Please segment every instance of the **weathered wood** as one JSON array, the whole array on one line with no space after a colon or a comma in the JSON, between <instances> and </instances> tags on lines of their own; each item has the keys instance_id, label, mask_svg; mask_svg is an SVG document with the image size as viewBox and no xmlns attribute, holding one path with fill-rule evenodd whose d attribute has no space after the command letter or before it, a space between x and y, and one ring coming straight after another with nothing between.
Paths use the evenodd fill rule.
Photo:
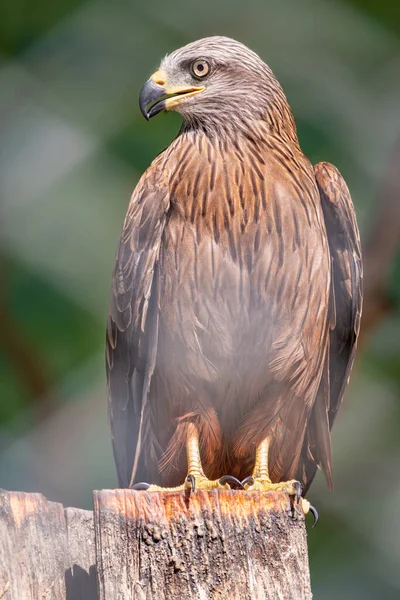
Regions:
<instances>
[{"instance_id":1,"label":"weathered wood","mask_svg":"<svg viewBox=\"0 0 400 600\"><path fill-rule=\"evenodd\" d=\"M288 498L285 494L235 491L199 491L189 496L184 493L152 493L123 490L105 490L94 494L95 505L94 518L96 534L96 549L94 541L93 513L73 508L64 509L61 504L48 502L42 495L0 491L0 598L6 600L140 600L249 599L309 600L311 596L304 517L299 510L293 519Z\"/></svg>"},{"instance_id":2,"label":"weathered wood","mask_svg":"<svg viewBox=\"0 0 400 600\"><path fill-rule=\"evenodd\" d=\"M217 490L199 491L189 496L183 492L151 493L126 490L105 490L94 492L94 512L98 582L100 600L177 600L237 599L309 600L311 596L306 536L303 514L298 509L293 519L288 497L284 494Z\"/></svg>"},{"instance_id":3,"label":"weathered wood","mask_svg":"<svg viewBox=\"0 0 400 600\"><path fill-rule=\"evenodd\" d=\"M94 600L98 598L95 567L95 550L92 512L76 509L64 509L61 504L49 502L40 494L30 494L0 490L0 599L5 600Z\"/></svg>"},{"instance_id":4,"label":"weathered wood","mask_svg":"<svg viewBox=\"0 0 400 600\"><path fill-rule=\"evenodd\" d=\"M94 525L93 520L93 512L89 511L72 508L66 508L64 512L65 516L68 548L68 566L65 573L66 600L98 600L95 547Z\"/></svg>"}]
</instances>

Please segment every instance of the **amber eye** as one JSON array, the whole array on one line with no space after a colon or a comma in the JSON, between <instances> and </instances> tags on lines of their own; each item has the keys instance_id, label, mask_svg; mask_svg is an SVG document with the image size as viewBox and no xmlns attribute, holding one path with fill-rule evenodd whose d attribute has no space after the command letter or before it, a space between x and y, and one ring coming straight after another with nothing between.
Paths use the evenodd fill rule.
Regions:
<instances>
[{"instance_id":1,"label":"amber eye","mask_svg":"<svg viewBox=\"0 0 400 600\"><path fill-rule=\"evenodd\" d=\"M210 66L208 62L207 61L203 59L199 59L199 60L194 61L191 66L191 70L192 74L195 78L203 78L208 74L210 70Z\"/></svg>"}]
</instances>

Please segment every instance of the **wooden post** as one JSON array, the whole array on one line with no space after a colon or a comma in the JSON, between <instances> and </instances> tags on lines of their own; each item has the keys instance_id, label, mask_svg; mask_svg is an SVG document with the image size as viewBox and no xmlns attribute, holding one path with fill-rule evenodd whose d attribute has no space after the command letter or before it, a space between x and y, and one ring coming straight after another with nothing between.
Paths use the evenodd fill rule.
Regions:
<instances>
[{"instance_id":1,"label":"wooden post","mask_svg":"<svg viewBox=\"0 0 400 600\"><path fill-rule=\"evenodd\" d=\"M64 509L61 504L48 502L42 495L0 491L0 600L7 600L232 600L310 600L311 596L304 519L302 512L297 510L293 518L290 502L286 494L219 490L199 491L189 495L184 492L152 493L127 490L105 490L94 493L94 513L72 508Z\"/></svg>"},{"instance_id":2,"label":"wooden post","mask_svg":"<svg viewBox=\"0 0 400 600\"><path fill-rule=\"evenodd\" d=\"M105 490L94 493L94 514L96 541L97 568L100 600L121 600L125 599L150 600L226 600L230 599L251 600L310 600L311 596L305 526L303 513L297 509L294 519L288 496L284 494L218 490L198 491L190 495L180 492L149 493L126 490Z\"/></svg>"},{"instance_id":3,"label":"wooden post","mask_svg":"<svg viewBox=\"0 0 400 600\"><path fill-rule=\"evenodd\" d=\"M94 600L98 599L95 564L95 550L92 512L71 508L64 509L61 504L49 502L40 494L30 494L0 490L0 600Z\"/></svg>"}]
</instances>

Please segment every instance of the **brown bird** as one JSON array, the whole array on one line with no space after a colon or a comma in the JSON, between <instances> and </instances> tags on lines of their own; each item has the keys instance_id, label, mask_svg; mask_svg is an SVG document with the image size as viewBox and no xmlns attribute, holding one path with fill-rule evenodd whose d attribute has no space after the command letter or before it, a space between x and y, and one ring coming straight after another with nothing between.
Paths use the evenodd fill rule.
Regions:
<instances>
[{"instance_id":1,"label":"brown bird","mask_svg":"<svg viewBox=\"0 0 400 600\"><path fill-rule=\"evenodd\" d=\"M335 166L322 162L313 167L300 149L293 116L285 96L270 68L253 52L239 42L223 37L213 37L194 42L168 55L142 89L139 106L147 119L165 110L175 110L184 117L178 137L151 164L134 191L124 223L114 271L107 334L107 363L110 416L114 454L121 488L144 480L152 483L150 490L166 487L227 487L238 478L246 489L281 490L297 496L306 492L319 466L332 486L330 431L347 384L354 359L362 304L362 274L360 240L353 206L347 186Z\"/></svg>"}]
</instances>

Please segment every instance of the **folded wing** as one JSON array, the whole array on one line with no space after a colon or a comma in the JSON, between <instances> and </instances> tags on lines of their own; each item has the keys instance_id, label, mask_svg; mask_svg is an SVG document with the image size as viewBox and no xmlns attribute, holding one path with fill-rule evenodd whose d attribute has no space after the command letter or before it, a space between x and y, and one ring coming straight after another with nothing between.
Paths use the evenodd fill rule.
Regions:
<instances>
[{"instance_id":1,"label":"folded wing","mask_svg":"<svg viewBox=\"0 0 400 600\"><path fill-rule=\"evenodd\" d=\"M123 227L114 268L108 321L107 325L106 360L109 401L109 415L112 433L113 448L120 486L127 487L132 484L138 469L141 447L146 431L146 424L148 417L147 402L150 383L154 368L157 346L158 316L158 278L157 267L162 235L169 207L168 187L159 161L155 161L140 180L132 196Z\"/></svg>"},{"instance_id":2,"label":"folded wing","mask_svg":"<svg viewBox=\"0 0 400 600\"><path fill-rule=\"evenodd\" d=\"M309 487L319 466L323 469L330 487L332 487L330 433L332 427L346 388L354 361L359 332L362 306L362 261L360 240L354 207L346 183L337 169L329 163L318 163L314 169L321 200L331 257L332 279L330 309L330 330L329 351L321 383L308 426L302 457L302 476L305 492Z\"/></svg>"}]
</instances>

